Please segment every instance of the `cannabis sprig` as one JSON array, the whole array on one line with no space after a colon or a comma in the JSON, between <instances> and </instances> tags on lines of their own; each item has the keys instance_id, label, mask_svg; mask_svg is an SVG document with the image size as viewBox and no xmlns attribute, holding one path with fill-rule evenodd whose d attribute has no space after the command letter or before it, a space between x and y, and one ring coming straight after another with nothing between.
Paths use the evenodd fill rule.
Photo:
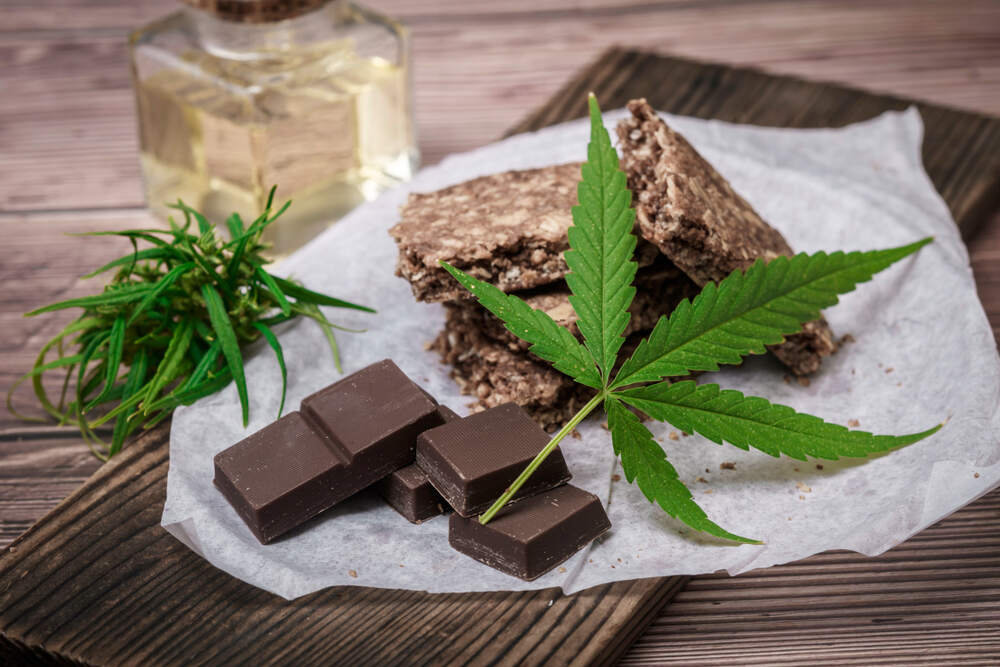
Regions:
<instances>
[{"instance_id":1,"label":"cannabis sprig","mask_svg":"<svg viewBox=\"0 0 1000 667\"><path fill-rule=\"evenodd\" d=\"M615 373L635 291L632 284L637 269L630 193L593 94L589 99L591 130L587 161L583 166L565 260L570 270L566 277L583 343L541 310L534 310L520 299L442 262L442 266L515 335L529 343L531 352L597 393L552 439L479 521L488 523L556 447L590 413L602 405L607 415L614 453L619 457L627 480L670 515L697 530L731 541L759 544L757 540L732 533L713 522L696 503L662 449L634 411L671 424L685 433L698 433L719 444L728 443L744 449L753 448L775 457L835 459L842 457L863 457L911 444L936 432L942 425L914 434L892 436L856 431L714 384L699 385L690 380L671 381L695 371L714 371L724 364L739 364L747 354L760 354L820 316L820 309L837 304L839 296L932 241L928 238L899 248L864 252L801 254L753 264L746 272L735 271L717 285L710 282L693 300L683 300L668 317L663 317Z\"/></svg>"},{"instance_id":2,"label":"cannabis sprig","mask_svg":"<svg viewBox=\"0 0 1000 667\"><path fill-rule=\"evenodd\" d=\"M183 225L169 219L169 228L95 232L85 236L120 236L131 240L133 252L108 263L84 277L93 277L114 269L117 273L100 294L63 301L28 312L26 317L79 306L83 313L42 347L31 371L17 381L7 394L7 409L25 419L43 421L16 413L11 402L15 388L29 378L42 408L60 423L76 425L96 455L105 460L120 451L127 437L141 427L149 428L167 418L177 406L189 404L235 382L241 406L243 425L249 422L249 406L242 348L261 337L273 350L281 372L282 392L278 415L283 411L288 376L283 351L273 328L302 315L315 321L326 335L338 373L341 369L334 329L344 329L328 321L320 305L374 312L370 308L319 293L268 272L262 233L288 209L290 201L274 212L272 187L263 213L247 226L236 212L225 221L230 237L226 241L203 215L180 201L171 207L183 214ZM57 402L50 399L43 385L44 373L60 369L66 374ZM104 442L96 430L107 423L113 423L110 443ZM66 401L70 383L76 379L72 400ZM55 347L58 359L45 361ZM67 344L79 351L65 355ZM139 241L153 246L139 250Z\"/></svg>"}]
</instances>

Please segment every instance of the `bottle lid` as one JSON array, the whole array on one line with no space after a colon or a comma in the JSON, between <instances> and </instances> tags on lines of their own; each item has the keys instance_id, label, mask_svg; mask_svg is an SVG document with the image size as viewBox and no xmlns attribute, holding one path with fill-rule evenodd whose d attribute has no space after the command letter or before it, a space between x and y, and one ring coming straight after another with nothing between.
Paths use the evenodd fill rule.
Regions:
<instances>
[{"instance_id":1,"label":"bottle lid","mask_svg":"<svg viewBox=\"0 0 1000 667\"><path fill-rule=\"evenodd\" d=\"M280 21L302 15L327 4L330 0L182 0L183 3L210 13L223 20L235 22L252 23L264 23Z\"/></svg>"}]
</instances>

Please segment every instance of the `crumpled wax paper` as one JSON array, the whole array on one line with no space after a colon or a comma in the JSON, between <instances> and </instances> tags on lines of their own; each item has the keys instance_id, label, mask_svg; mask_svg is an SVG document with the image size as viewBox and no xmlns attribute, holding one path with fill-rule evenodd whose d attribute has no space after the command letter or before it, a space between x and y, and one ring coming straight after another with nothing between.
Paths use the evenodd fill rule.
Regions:
<instances>
[{"instance_id":1,"label":"crumpled wax paper","mask_svg":"<svg viewBox=\"0 0 1000 667\"><path fill-rule=\"evenodd\" d=\"M667 117L799 251L873 249L901 245L933 234L937 241L862 285L825 313L836 334L854 337L804 386L785 378L786 370L767 356L701 378L846 424L883 434L910 433L947 421L941 432L912 446L867 461L803 462L717 445L697 436L679 438L668 424L649 423L698 503L724 528L766 541L764 546L735 546L702 536L668 517L622 478L601 416L587 420L562 446L577 485L597 494L605 503L614 527L606 536L542 578L527 583L499 572L449 548L445 515L413 526L370 491L344 502L276 544L261 546L212 484L214 455L275 419L280 393L280 372L269 347L257 345L247 366L252 422L243 430L234 386L175 412L171 434L168 490L161 525L206 559L237 578L290 599L333 585L357 585L445 592L534 589L559 586L568 593L615 580L727 570L734 574L839 548L877 555L1000 484L1000 372L996 344L977 296L966 250L947 209L921 167L922 120L914 108L839 129L801 130L771 129L678 117ZM300 279L309 287L376 307L377 315L330 309L333 321L366 333L338 333L346 374L388 356L440 401L465 415L471 398L460 394L446 367L425 346L443 326L442 307L414 301L407 283L393 274L398 249L387 233L409 191L430 191L488 173L585 159L589 125L578 120L463 153L421 171L412 182L360 207L279 266L277 272ZM320 329L307 320L280 331L289 373L287 409L295 409L304 396L339 379ZM620 111L605 114L609 128L623 115Z\"/></svg>"}]
</instances>

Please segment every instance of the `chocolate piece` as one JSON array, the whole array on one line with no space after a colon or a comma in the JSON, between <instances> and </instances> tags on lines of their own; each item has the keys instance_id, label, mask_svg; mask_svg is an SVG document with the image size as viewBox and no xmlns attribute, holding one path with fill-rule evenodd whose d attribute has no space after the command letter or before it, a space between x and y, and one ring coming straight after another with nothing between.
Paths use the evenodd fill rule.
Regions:
<instances>
[{"instance_id":1,"label":"chocolate piece","mask_svg":"<svg viewBox=\"0 0 1000 667\"><path fill-rule=\"evenodd\" d=\"M537 578L563 562L609 529L611 525L599 498L570 484L540 494L503 509L486 525L480 524L478 517L464 518L456 514L451 517L449 528L449 542L453 548L500 571L529 581Z\"/></svg>"},{"instance_id":2,"label":"chocolate piece","mask_svg":"<svg viewBox=\"0 0 1000 667\"><path fill-rule=\"evenodd\" d=\"M401 221L389 231L400 247L396 274L410 281L415 298L421 301L472 300L472 296L440 266L439 261L444 260L477 278L488 281L506 292L532 288L561 280L568 270L562 255L568 249L567 230L572 223L571 210L577 203L577 186L581 178L581 165L577 163L520 171L511 171L481 177L431 193L411 195L401 211ZM657 253L655 247L640 242L640 263L649 263Z\"/></svg>"},{"instance_id":3,"label":"chocolate piece","mask_svg":"<svg viewBox=\"0 0 1000 667\"><path fill-rule=\"evenodd\" d=\"M791 256L793 252L781 234L767 224L747 202L734 191L726 179L681 136L662 121L644 99L629 101L628 108L633 115L619 122L617 130L623 153L623 162L632 194L641 236L654 244L698 285L721 281L734 270L745 270L757 259L771 260L781 255ZM772 352L796 374L807 374L819 369L822 357L834 353L836 346L828 324L822 318L805 327L802 333L787 338L785 343L771 347Z\"/></svg>"},{"instance_id":4,"label":"chocolate piece","mask_svg":"<svg viewBox=\"0 0 1000 667\"><path fill-rule=\"evenodd\" d=\"M327 438L315 432L311 424L297 411L288 414L218 454L214 458L215 472L214 483L261 543L266 543L326 509L336 502L330 490L330 471L343 466Z\"/></svg>"},{"instance_id":5,"label":"chocolate piece","mask_svg":"<svg viewBox=\"0 0 1000 667\"><path fill-rule=\"evenodd\" d=\"M365 368L304 399L300 412L292 412L215 456L215 484L263 544L270 541L413 460L416 435L441 423L435 402L388 359Z\"/></svg>"},{"instance_id":6,"label":"chocolate piece","mask_svg":"<svg viewBox=\"0 0 1000 667\"><path fill-rule=\"evenodd\" d=\"M463 516L471 516L486 510L516 478L549 441L547 434L516 404L510 403L425 431L416 439L416 463L424 470L434 487L448 502L454 510ZM565 483L571 476L561 452L558 448L551 453L513 498L519 499Z\"/></svg>"},{"instance_id":7,"label":"chocolate piece","mask_svg":"<svg viewBox=\"0 0 1000 667\"><path fill-rule=\"evenodd\" d=\"M414 463L394 471L376 484L376 488L390 506L411 522L418 523L443 513L447 503L433 487L422 469ZM447 423L461 418L447 407L439 405L437 410L441 423Z\"/></svg>"}]
</instances>

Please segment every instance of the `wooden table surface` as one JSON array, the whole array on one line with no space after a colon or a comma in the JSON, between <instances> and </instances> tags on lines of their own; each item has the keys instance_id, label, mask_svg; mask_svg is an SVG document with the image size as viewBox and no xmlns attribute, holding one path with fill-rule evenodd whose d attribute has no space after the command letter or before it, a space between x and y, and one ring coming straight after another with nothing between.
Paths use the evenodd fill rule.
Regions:
<instances>
[{"instance_id":1,"label":"wooden table surface","mask_svg":"<svg viewBox=\"0 0 1000 667\"><path fill-rule=\"evenodd\" d=\"M569 0L448 3L441 0L379 0L374 6L407 21L413 28L418 129L425 163L493 140L548 97L574 72L614 43L703 59L760 66L772 72L798 74L1000 115L1000 2L919 0L892 2L673 0L656 4L623 0ZM20 314L31 307L98 288L76 277L124 248L69 239L64 233L146 225L138 166L135 125L125 48L126 30L173 9L171 0L4 0L0 47L5 66L0 72L0 301L0 389L4 390L29 366L40 345L68 319L69 313L27 320ZM873 656L904 663L926 660L940 664L951 659L995 664L1000 652L1000 540L982 536L983 522L1000 527L1000 495L995 493L914 539L940 542L942 554L961 548L969 555L946 586L931 576L935 562L907 560L906 544L875 560L848 554L824 554L799 563L733 578L717 575L695 578L633 646L626 663L689 662L712 655L716 661L761 662L808 661L809 652L823 646L829 661L871 663ZM82 483L99 465L73 431L22 422L0 413L0 548ZM970 243L972 263L994 331L1000 335L1000 215L995 215ZM823 613L827 586L846 584L858 607L850 617ZM821 581L824 562L856 562L850 582ZM919 643L920 628L953 627L955 632L929 647ZM18 391L16 405L31 407L30 393ZM906 629L893 624L908 613Z\"/></svg>"}]
</instances>

